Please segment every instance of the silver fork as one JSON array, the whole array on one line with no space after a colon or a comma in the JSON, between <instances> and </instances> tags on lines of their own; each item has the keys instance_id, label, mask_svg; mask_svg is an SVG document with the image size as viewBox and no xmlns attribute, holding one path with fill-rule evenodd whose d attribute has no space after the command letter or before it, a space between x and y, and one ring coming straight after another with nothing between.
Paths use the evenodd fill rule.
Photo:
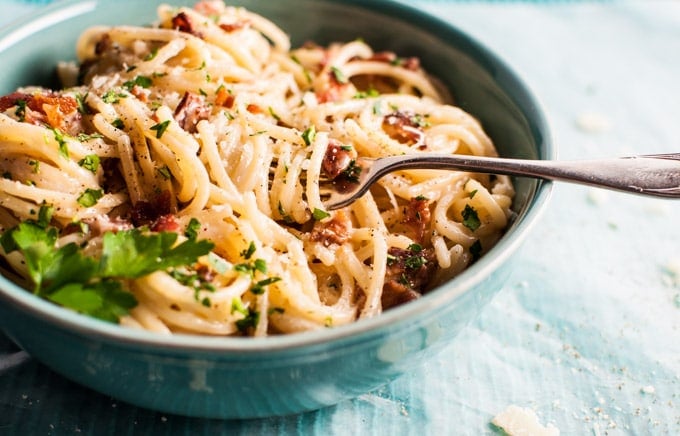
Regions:
<instances>
[{"instance_id":1,"label":"silver fork","mask_svg":"<svg viewBox=\"0 0 680 436\"><path fill-rule=\"evenodd\" d=\"M345 179L321 182L322 199L328 211L349 205L365 194L368 189L383 176L393 171L411 169L443 169L518 176L524 176L549 180L569 182L644 195L669 198L680 198L680 153L647 155L590 160L573 160L569 161L516 159L443 154L428 154L422 153L379 158L357 158L354 165L361 170L354 171L352 181Z\"/></svg>"}]
</instances>

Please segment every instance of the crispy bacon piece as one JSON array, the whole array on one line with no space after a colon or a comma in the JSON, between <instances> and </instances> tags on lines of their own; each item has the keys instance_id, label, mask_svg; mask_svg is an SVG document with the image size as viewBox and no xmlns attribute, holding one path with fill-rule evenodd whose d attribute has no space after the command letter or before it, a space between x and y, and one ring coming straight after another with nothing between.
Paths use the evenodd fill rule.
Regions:
<instances>
[{"instance_id":1,"label":"crispy bacon piece","mask_svg":"<svg viewBox=\"0 0 680 436\"><path fill-rule=\"evenodd\" d=\"M181 227L175 215L172 214L160 215L151 225L150 228L151 231L160 232L173 232L177 233L181 231Z\"/></svg>"},{"instance_id":2,"label":"crispy bacon piece","mask_svg":"<svg viewBox=\"0 0 680 436\"><path fill-rule=\"evenodd\" d=\"M422 243L431 220L431 213L429 208L427 199L418 197L410 199L408 205L403 208L404 216L404 223L413 229L414 233L414 238L417 242Z\"/></svg>"},{"instance_id":3,"label":"crispy bacon piece","mask_svg":"<svg viewBox=\"0 0 680 436\"><path fill-rule=\"evenodd\" d=\"M25 106L25 111L23 115L23 121L37 125L46 124L70 134L79 129L80 114L78 111L78 104L75 98L66 95L62 95L49 91L50 92L30 94L19 92L15 92L6 96L0 97L0 112L3 112L10 108L19 105L22 101Z\"/></svg>"},{"instance_id":4,"label":"crispy bacon piece","mask_svg":"<svg viewBox=\"0 0 680 436\"><path fill-rule=\"evenodd\" d=\"M219 27L226 32L229 33L233 32L249 27L250 23L246 20L241 20L231 23L225 23L219 24Z\"/></svg>"},{"instance_id":5,"label":"crispy bacon piece","mask_svg":"<svg viewBox=\"0 0 680 436\"><path fill-rule=\"evenodd\" d=\"M262 108L259 105L250 103L252 104L250 104L247 105L246 110L251 113L256 114L260 114L264 112Z\"/></svg>"},{"instance_id":6,"label":"crispy bacon piece","mask_svg":"<svg viewBox=\"0 0 680 436\"><path fill-rule=\"evenodd\" d=\"M173 28L181 32L188 33L198 37L201 37L200 33L195 30L193 25L188 15L184 12L180 12L171 19Z\"/></svg>"},{"instance_id":7,"label":"crispy bacon piece","mask_svg":"<svg viewBox=\"0 0 680 436\"><path fill-rule=\"evenodd\" d=\"M171 193L168 191L164 191L156 197L155 202L141 201L134 204L130 213L130 218L135 227L138 227L146 225L151 225L161 217L165 215L173 215Z\"/></svg>"},{"instance_id":8,"label":"crispy bacon piece","mask_svg":"<svg viewBox=\"0 0 680 436\"><path fill-rule=\"evenodd\" d=\"M422 294L429 282L436 265L434 253L432 249L416 249L412 248L406 249L391 247L388 251L389 257L381 301L384 310L419 298Z\"/></svg>"},{"instance_id":9,"label":"crispy bacon piece","mask_svg":"<svg viewBox=\"0 0 680 436\"><path fill-rule=\"evenodd\" d=\"M202 120L208 119L211 111L210 108L200 96L189 92L186 92L175 110L174 117L180 126L186 131L190 133L194 133L197 131L196 126Z\"/></svg>"},{"instance_id":10,"label":"crispy bacon piece","mask_svg":"<svg viewBox=\"0 0 680 436\"><path fill-rule=\"evenodd\" d=\"M382 129L391 137L401 142L413 145L422 149L426 147L425 140L425 135L418 123L416 114L406 111L396 111L383 117Z\"/></svg>"},{"instance_id":11,"label":"crispy bacon piece","mask_svg":"<svg viewBox=\"0 0 680 436\"><path fill-rule=\"evenodd\" d=\"M339 82L337 78L335 73L329 71L330 78L328 83L328 87L322 90L316 92L317 100L321 103L332 102L341 100L347 96L345 95L350 86L350 82L343 83ZM322 65L326 62L324 61Z\"/></svg>"},{"instance_id":12,"label":"crispy bacon piece","mask_svg":"<svg viewBox=\"0 0 680 436\"><path fill-rule=\"evenodd\" d=\"M348 240L350 235L351 222L346 214L342 211L337 211L329 221L316 221L310 235L310 240L314 242L321 242L326 248L333 244L341 245Z\"/></svg>"},{"instance_id":13,"label":"crispy bacon piece","mask_svg":"<svg viewBox=\"0 0 680 436\"><path fill-rule=\"evenodd\" d=\"M230 93L225 88L221 87L216 94L215 101L215 105L222 106L231 109L233 106L235 99L234 95Z\"/></svg>"},{"instance_id":14,"label":"crispy bacon piece","mask_svg":"<svg viewBox=\"0 0 680 436\"><path fill-rule=\"evenodd\" d=\"M350 151L334 140L330 140L322 163L322 169L331 180L339 176L351 163L353 157Z\"/></svg>"}]
</instances>

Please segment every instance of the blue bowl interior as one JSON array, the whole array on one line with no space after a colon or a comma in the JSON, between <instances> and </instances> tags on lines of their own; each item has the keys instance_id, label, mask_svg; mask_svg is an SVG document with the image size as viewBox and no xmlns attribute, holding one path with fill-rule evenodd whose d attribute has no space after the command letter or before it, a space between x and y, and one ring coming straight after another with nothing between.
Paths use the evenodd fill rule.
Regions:
<instances>
[{"instance_id":1,"label":"blue bowl interior","mask_svg":"<svg viewBox=\"0 0 680 436\"><path fill-rule=\"evenodd\" d=\"M392 379L422 357L443 344L467 323L501 286L508 273L506 264L535 221L549 194L549 183L517 178L515 206L516 218L498 245L458 277L415 302L390 310L378 317L339 328L301 334L260 339L218 338L184 336L162 337L146 332L131 331L67 311L31 295L4 277L0 277L0 328L24 348L66 375L96 389L143 406L196 416L245 417L287 413L316 408L366 391ZM451 25L404 5L385 1L296 0L281 2L262 0L230 1L268 17L291 35L293 47L310 40L321 44L362 38L378 50L391 50L403 56L418 56L423 66L451 91L457 105L479 118L503 157L546 159L554 157L545 120L527 88L499 58ZM0 76L0 95L8 94L20 86L33 85L56 86L55 67L59 61L75 59L75 42L82 31L91 25L146 24L154 21L158 3L187 4L181 1L91 0L68 0L51 5L33 19L24 19L0 30L0 55L5 66ZM145 400L139 389L114 384L116 379L152 364L178 371L177 381L196 368L209 374L256 368L262 371L252 383L260 383L273 365L281 378L290 375L290 367L305 363L310 374L319 373L319 386L328 383L316 363L339 369L345 356L354 357L366 355L337 373L346 375L345 388L317 399L314 393L292 406L282 406L286 399L274 400L257 414L201 399L195 409L178 409L182 404L169 404L164 392L153 392L153 400ZM107 370L112 382L100 377L90 377L73 361L96 355L99 349L117 357L120 368ZM377 348L392 346L395 350L385 364ZM68 344L74 349L65 354L55 343ZM224 375L215 375L226 389L231 385ZM289 389L295 389L295 381L289 380ZM111 366L103 363L100 372ZM332 358L340 359L335 363L327 363ZM197 362L209 362L203 368Z\"/></svg>"}]
</instances>

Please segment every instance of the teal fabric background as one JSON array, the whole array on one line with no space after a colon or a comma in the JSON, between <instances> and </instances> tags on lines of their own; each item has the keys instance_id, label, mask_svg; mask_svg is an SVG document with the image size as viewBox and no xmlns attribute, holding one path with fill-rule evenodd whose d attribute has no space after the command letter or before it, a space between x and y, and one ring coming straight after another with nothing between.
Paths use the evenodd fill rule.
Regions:
<instances>
[{"instance_id":1,"label":"teal fabric background","mask_svg":"<svg viewBox=\"0 0 680 436\"><path fill-rule=\"evenodd\" d=\"M680 203L557 184L547 212L520 254L521 258L511 280L483 312L440 356L389 385L333 407L297 416L247 421L221 421L188 419L134 408L69 382L39 364L0 335L0 434L263 434L376 435L429 434L482 435L503 434L490 423L492 418L511 404L534 409L542 423L555 425L564 435L680 435ZM561 159L571 159L680 151L680 1L555 1L551 2L467 1L410 1L469 32L511 65L533 90L546 111ZM46 1L0 0L0 23L27 18Z\"/></svg>"}]
</instances>

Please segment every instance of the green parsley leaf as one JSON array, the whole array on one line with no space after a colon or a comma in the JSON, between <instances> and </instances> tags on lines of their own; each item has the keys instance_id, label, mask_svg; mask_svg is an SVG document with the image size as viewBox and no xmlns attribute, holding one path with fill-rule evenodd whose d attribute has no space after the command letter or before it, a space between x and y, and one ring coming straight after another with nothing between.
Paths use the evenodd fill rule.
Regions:
<instances>
[{"instance_id":1,"label":"green parsley leaf","mask_svg":"<svg viewBox=\"0 0 680 436\"><path fill-rule=\"evenodd\" d=\"M136 85L143 88L149 88L153 83L152 78L146 76L138 75L133 80L127 81L123 83L123 87L129 91L133 89Z\"/></svg>"},{"instance_id":2,"label":"green parsley leaf","mask_svg":"<svg viewBox=\"0 0 680 436\"><path fill-rule=\"evenodd\" d=\"M52 129L54 136L55 141L58 143L59 149L59 154L66 158L69 158L68 144L64 137L64 133L55 127L54 129Z\"/></svg>"},{"instance_id":3,"label":"green parsley leaf","mask_svg":"<svg viewBox=\"0 0 680 436\"><path fill-rule=\"evenodd\" d=\"M16 107L15 114L20 122L24 122L25 118L27 103L24 99L20 99L15 102Z\"/></svg>"},{"instance_id":4,"label":"green parsley leaf","mask_svg":"<svg viewBox=\"0 0 680 436\"><path fill-rule=\"evenodd\" d=\"M281 121L281 119L280 117L274 110L270 105L268 108L269 114L277 121Z\"/></svg>"},{"instance_id":5,"label":"green parsley leaf","mask_svg":"<svg viewBox=\"0 0 680 436\"><path fill-rule=\"evenodd\" d=\"M359 178L362 171L362 167L361 167L356 164L356 160L352 159L347 167L342 171L341 175L345 177L347 181L355 183L359 183Z\"/></svg>"},{"instance_id":6,"label":"green parsley leaf","mask_svg":"<svg viewBox=\"0 0 680 436\"><path fill-rule=\"evenodd\" d=\"M251 241L247 249L241 251L240 255L245 259L247 260L251 258L254 253L255 253L256 249L255 242Z\"/></svg>"},{"instance_id":7,"label":"green parsley leaf","mask_svg":"<svg viewBox=\"0 0 680 436\"><path fill-rule=\"evenodd\" d=\"M102 256L101 260L102 266L101 274L105 277L114 277L137 278L159 270L164 270L171 267L193 264L201 256L208 254L215 245L206 240L198 241L187 240L178 245L174 246L178 236L175 232L164 232L148 234L144 234L138 229L134 229L104 234Z\"/></svg>"},{"instance_id":8,"label":"green parsley leaf","mask_svg":"<svg viewBox=\"0 0 680 436\"><path fill-rule=\"evenodd\" d=\"M481 226L481 222L478 216L477 211L468 204L467 203L462 213L463 221L463 225L472 231L476 230Z\"/></svg>"},{"instance_id":9,"label":"green parsley leaf","mask_svg":"<svg viewBox=\"0 0 680 436\"><path fill-rule=\"evenodd\" d=\"M156 138L160 139L167 129L170 123L170 120L166 120L162 122L154 125L150 127L150 129L156 132Z\"/></svg>"},{"instance_id":10,"label":"green parsley leaf","mask_svg":"<svg viewBox=\"0 0 680 436\"><path fill-rule=\"evenodd\" d=\"M123 290L121 284L118 282L107 280L90 284L70 283L58 289L46 297L48 299L63 306L84 314L110 322L117 322L120 317L125 315L138 304L135 298L131 293Z\"/></svg>"},{"instance_id":11,"label":"green parsley leaf","mask_svg":"<svg viewBox=\"0 0 680 436\"><path fill-rule=\"evenodd\" d=\"M77 201L81 206L86 207L91 207L95 205L98 201L98 200L102 198L104 194L101 189L94 189L88 188L78 197Z\"/></svg>"},{"instance_id":12,"label":"green parsley leaf","mask_svg":"<svg viewBox=\"0 0 680 436\"><path fill-rule=\"evenodd\" d=\"M76 137L77 141L84 142L93 139L97 139L104 138L103 134L97 133L87 134L83 133L79 133Z\"/></svg>"},{"instance_id":13,"label":"green parsley leaf","mask_svg":"<svg viewBox=\"0 0 680 436\"><path fill-rule=\"evenodd\" d=\"M86 156L78 162L80 166L92 172L92 173L96 173L99 167L100 163L100 159L98 155L94 154L91 154Z\"/></svg>"},{"instance_id":14,"label":"green parsley leaf","mask_svg":"<svg viewBox=\"0 0 680 436\"><path fill-rule=\"evenodd\" d=\"M185 230L184 235L191 240L196 240L198 235L198 233L201 227L200 221L196 218L192 217L187 225Z\"/></svg>"},{"instance_id":15,"label":"green parsley leaf","mask_svg":"<svg viewBox=\"0 0 680 436\"><path fill-rule=\"evenodd\" d=\"M318 221L326 218L330 216L330 215L331 214L326 211L321 209L315 208L312 214L314 219Z\"/></svg>"},{"instance_id":16,"label":"green parsley leaf","mask_svg":"<svg viewBox=\"0 0 680 436\"><path fill-rule=\"evenodd\" d=\"M144 61L148 61L152 60L157 56L158 52L158 47L154 47L147 55L144 59Z\"/></svg>"},{"instance_id":17,"label":"green parsley leaf","mask_svg":"<svg viewBox=\"0 0 680 436\"><path fill-rule=\"evenodd\" d=\"M165 166L158 168L157 171L163 178L163 179L167 180L171 179L172 175L170 170L168 166L166 164Z\"/></svg>"},{"instance_id":18,"label":"green parsley leaf","mask_svg":"<svg viewBox=\"0 0 680 436\"><path fill-rule=\"evenodd\" d=\"M480 258L482 250L482 246L480 241L476 240L470 247L469 249L472 256L472 261L475 261Z\"/></svg>"},{"instance_id":19,"label":"green parsley leaf","mask_svg":"<svg viewBox=\"0 0 680 436\"><path fill-rule=\"evenodd\" d=\"M331 72L335 81L336 81L340 84L345 84L349 82L349 81L346 75L338 68L334 66L332 67L331 68Z\"/></svg>"},{"instance_id":20,"label":"green parsley leaf","mask_svg":"<svg viewBox=\"0 0 680 436\"><path fill-rule=\"evenodd\" d=\"M355 99L364 99L368 98L377 97L380 95L380 92L374 88L371 88L366 91L359 91L352 97Z\"/></svg>"},{"instance_id":21,"label":"green parsley leaf","mask_svg":"<svg viewBox=\"0 0 680 436\"><path fill-rule=\"evenodd\" d=\"M112 89L110 89L104 94L101 97L104 102L108 104L113 104L118 103L120 98L126 98L127 96L126 94L118 92Z\"/></svg>"},{"instance_id":22,"label":"green parsley leaf","mask_svg":"<svg viewBox=\"0 0 680 436\"><path fill-rule=\"evenodd\" d=\"M85 102L85 101L87 97L88 93L83 94L77 93L75 97L77 104L78 112L83 115L85 115L89 114L89 110Z\"/></svg>"}]
</instances>

